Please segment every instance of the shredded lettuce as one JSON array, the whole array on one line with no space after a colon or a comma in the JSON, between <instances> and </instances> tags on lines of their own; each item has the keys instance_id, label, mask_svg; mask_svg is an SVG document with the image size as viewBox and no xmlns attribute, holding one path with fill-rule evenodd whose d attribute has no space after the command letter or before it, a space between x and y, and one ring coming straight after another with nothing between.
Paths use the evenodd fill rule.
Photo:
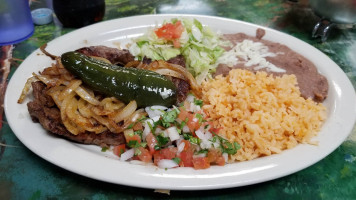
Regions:
<instances>
[{"instance_id":1,"label":"shredded lettuce","mask_svg":"<svg viewBox=\"0 0 356 200\"><path fill-rule=\"evenodd\" d=\"M224 43L220 39L220 35L214 32L208 27L201 24L198 20L184 18L180 20L185 28L179 40L181 46L180 48L176 48L169 42L157 37L155 33L155 29L151 29L144 35L136 39L129 49L131 53L140 60L141 60L145 57L155 60L167 60L181 54L185 59L187 68L197 80L199 85L203 80L211 77L211 73L215 72L217 65L215 64L217 60L224 52L224 49L220 46ZM175 24L179 20L175 18L167 22Z\"/></svg>"}]
</instances>

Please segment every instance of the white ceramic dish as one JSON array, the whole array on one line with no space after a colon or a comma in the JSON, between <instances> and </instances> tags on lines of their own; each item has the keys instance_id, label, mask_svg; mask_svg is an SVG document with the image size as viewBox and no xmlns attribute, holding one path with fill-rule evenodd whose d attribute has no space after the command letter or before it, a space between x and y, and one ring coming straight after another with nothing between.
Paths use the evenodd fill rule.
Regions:
<instances>
[{"instance_id":1,"label":"white ceramic dish","mask_svg":"<svg viewBox=\"0 0 356 200\"><path fill-rule=\"evenodd\" d=\"M20 66L10 80L5 98L5 110L8 121L13 131L25 146L44 159L58 166L68 170L91 178L113 183L144 188L180 190L195 190L214 189L243 186L262 182L285 176L303 169L319 161L336 149L346 138L352 130L356 116L356 101L355 92L348 78L334 62L318 50L306 43L289 35L271 29L265 28L266 32L264 39L280 42L314 62L320 72L326 76L329 82L329 96L324 103L328 110L328 117L319 134L315 139L320 142L318 146L306 145L299 145L295 148L285 151L280 154L256 159L251 161L229 164L223 167L214 166L206 170L195 170L191 168L181 168L166 170L157 168L153 166L145 166L121 162L110 153L103 153L99 147L95 146L78 144L52 136L43 129L40 124L32 122L27 110L26 102L22 104L16 104L17 100L26 81L32 72L37 72L50 65L52 61L38 50L32 53ZM113 20L100 23L71 32L48 43L47 50L56 55L85 46L100 44L110 46L114 46L120 43L122 47L133 38L143 34L150 27L163 22L163 20L179 16L173 15L149 15L147 16L138 16ZM235 20L207 16L183 15L185 17L198 18L204 25L208 25L214 30L219 30L224 33L230 33L243 32L253 36L259 26Z\"/></svg>"}]
</instances>

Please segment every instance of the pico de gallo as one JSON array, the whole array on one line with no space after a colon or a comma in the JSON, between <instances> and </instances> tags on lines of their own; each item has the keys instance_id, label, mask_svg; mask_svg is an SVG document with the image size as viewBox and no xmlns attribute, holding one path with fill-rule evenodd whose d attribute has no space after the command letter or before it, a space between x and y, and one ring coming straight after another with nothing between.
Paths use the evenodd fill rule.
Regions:
<instances>
[{"instance_id":1,"label":"pico de gallo","mask_svg":"<svg viewBox=\"0 0 356 200\"><path fill-rule=\"evenodd\" d=\"M222 166L227 163L229 154L235 154L240 147L238 143L234 142L232 143L218 135L219 129L213 127L213 123L207 119L207 117L202 108L203 101L195 98L193 95L188 95L187 100L178 107L169 108L162 106L156 106L146 107L145 110L149 116L144 117L129 125L124 134L126 140L126 144L115 146L113 150L115 155L119 156L121 161L139 160L148 163L153 163L160 168L193 167L196 169L204 169L208 168L212 165L218 165Z\"/></svg>"}]
</instances>

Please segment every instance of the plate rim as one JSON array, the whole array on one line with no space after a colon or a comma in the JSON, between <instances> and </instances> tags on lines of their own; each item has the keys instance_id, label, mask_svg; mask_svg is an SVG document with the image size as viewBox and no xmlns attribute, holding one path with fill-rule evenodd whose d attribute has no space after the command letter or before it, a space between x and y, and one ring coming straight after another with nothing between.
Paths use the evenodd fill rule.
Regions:
<instances>
[{"instance_id":1,"label":"plate rim","mask_svg":"<svg viewBox=\"0 0 356 200\"><path fill-rule=\"evenodd\" d=\"M165 183L153 186L146 183L142 183L141 181L135 182L116 181L111 179L98 177L97 174L91 174L87 172L82 172L60 163L47 155L42 154L27 141L16 133L17 128L13 121L8 119L9 125L16 136L26 147L42 158L62 168L75 173L98 180L104 181L112 183L144 188L159 189L186 190L197 190L218 189L235 187L249 185L267 181L275 179L300 171L301 169L296 169L275 175L273 177L269 176L262 178L264 179L257 178L249 180L237 181L230 183L224 183L205 185L182 184L177 186L165 185L170 176L174 175L174 173L161 174L162 177L154 180L161 180ZM202 18L233 23L238 23L245 26L249 26L255 28L262 28L269 32L289 38L293 38L300 43L324 55L328 61L334 64L337 68L338 73L342 72L341 76L346 79L344 80L349 89L352 88L353 92L349 95L352 99L356 99L355 91L350 81L344 72L339 67L336 63L320 51L311 45L297 38L274 29L251 23L238 20L220 17L203 15L179 14L158 14L156 15L140 15L108 20L72 31L49 42L48 44L49 48L54 43L62 38L69 38L78 33L108 24L114 23L118 21L122 21L135 19L150 18L158 19L161 18L184 17L195 18ZM4 104L5 116L12 116L9 110L11 106L10 97L11 92L7 90L5 95ZM354 122L346 128L347 134L343 135L342 141L344 141L351 131L356 120L356 106L352 104L353 108L352 111L354 115L348 120ZM8 86L13 87L13 78L19 70L23 64L25 65L28 57L32 57L39 51L37 49L29 55L14 73L9 82ZM337 148L342 142L340 144L329 150L329 152L324 153L322 158L314 160L302 168L304 169L323 159ZM138 175L147 178L147 173L152 172L152 171L143 169L144 173ZM106 158L103 156L93 156L101 161ZM205 174L200 172L198 178L204 179ZM173 177L173 179L184 179L179 176ZM190 172L193 170L184 169L182 171ZM127 163L121 163L125 169ZM267 158L275 158L276 154ZM131 167L133 168L137 168L136 164ZM237 176L232 173L233 178ZM211 167L212 170L217 167ZM244 31L236 31L240 33ZM142 171L142 167L138 167ZM209 168L206 172L210 172ZM291 48L289 44L287 46ZM74 162L76 161L72 160L70 161ZM157 175L159 178L160 174ZM64 141L65 143L69 141ZM246 161L246 163L251 161Z\"/></svg>"}]
</instances>

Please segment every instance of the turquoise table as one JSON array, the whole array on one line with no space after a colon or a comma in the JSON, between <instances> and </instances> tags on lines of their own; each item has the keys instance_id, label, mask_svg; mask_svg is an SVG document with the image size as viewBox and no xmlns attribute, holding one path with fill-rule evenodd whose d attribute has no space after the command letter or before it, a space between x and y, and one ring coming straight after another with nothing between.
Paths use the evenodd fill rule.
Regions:
<instances>
[{"instance_id":1,"label":"turquoise table","mask_svg":"<svg viewBox=\"0 0 356 200\"><path fill-rule=\"evenodd\" d=\"M245 187L205 191L171 191L170 195L158 193L148 189L142 189L107 183L90 179L62 169L40 158L25 147L16 137L8 125L4 116L3 126L0 132L0 200L13 199L147 199L275 199L356 199L356 132L355 128L347 140L331 154L319 162L301 171L279 179ZM351 80L354 87L356 86L356 29L335 29L326 42L321 43L319 39L312 39L311 34L312 28L319 19L313 13L304 0L297 3L280 0L154 0L107 0L104 20L144 14L175 13L211 15L241 20L273 28L294 36L306 42L319 49L337 63ZM62 28L56 20L48 25L36 26L34 35L27 40L14 46L10 77L21 62L33 51L51 40L74 30L67 28ZM31 5L32 9L51 6L51 1L39 0L34 0Z\"/></svg>"}]
</instances>

